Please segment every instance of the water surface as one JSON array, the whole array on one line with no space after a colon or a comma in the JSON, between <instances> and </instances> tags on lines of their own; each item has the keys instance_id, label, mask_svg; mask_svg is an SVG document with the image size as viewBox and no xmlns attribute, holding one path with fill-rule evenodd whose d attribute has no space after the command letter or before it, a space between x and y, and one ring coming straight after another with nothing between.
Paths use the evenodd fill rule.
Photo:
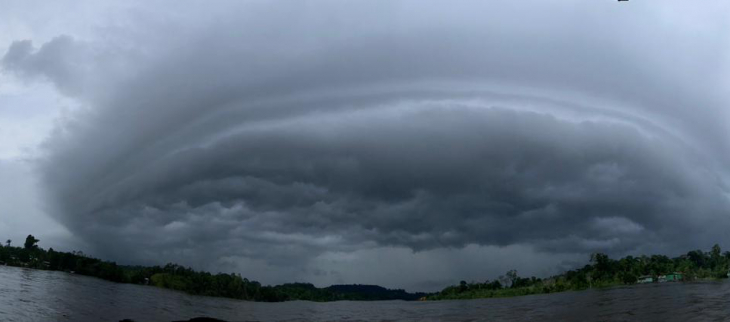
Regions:
<instances>
[{"instance_id":1,"label":"water surface","mask_svg":"<svg viewBox=\"0 0 730 322\"><path fill-rule=\"evenodd\" d=\"M207 316L233 321L721 321L730 320L730 282L665 283L608 289L496 299L424 302L384 301L372 302L341 302L319 303L300 301L280 303L263 303L187 295L183 293L147 286L114 283L94 278L64 273L0 266L0 321L117 321L128 318L141 322L184 320L199 316Z\"/></svg>"}]
</instances>

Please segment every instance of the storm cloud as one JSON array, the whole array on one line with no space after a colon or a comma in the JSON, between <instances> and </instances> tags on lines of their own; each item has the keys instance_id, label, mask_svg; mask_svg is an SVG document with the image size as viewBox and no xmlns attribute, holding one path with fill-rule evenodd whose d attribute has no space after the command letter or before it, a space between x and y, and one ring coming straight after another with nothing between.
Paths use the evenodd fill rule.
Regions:
<instances>
[{"instance_id":1,"label":"storm cloud","mask_svg":"<svg viewBox=\"0 0 730 322\"><path fill-rule=\"evenodd\" d=\"M145 262L172 260L210 269L227 262L240 272L279 283L292 275L271 277L264 271L308 267L295 278L344 273L325 259L400 253L416 258L428 253L441 260L443 252L476 256L472 249L528 249L536 259L569 254L584 258L595 250L620 255L641 251L667 251L703 247L727 241L729 144L728 135L728 4L713 0L699 6L678 0L659 3L596 1L459 2L447 5L434 1L294 1L229 3L210 8L191 3L163 10L142 5L125 16L125 23L102 29L96 39L80 39L65 34L37 46L27 39L14 42L2 60L3 70L29 80L46 79L85 107L62 120L46 143L39 165L52 214L101 256ZM372 270L386 272L400 267L382 263Z\"/></svg>"}]
</instances>

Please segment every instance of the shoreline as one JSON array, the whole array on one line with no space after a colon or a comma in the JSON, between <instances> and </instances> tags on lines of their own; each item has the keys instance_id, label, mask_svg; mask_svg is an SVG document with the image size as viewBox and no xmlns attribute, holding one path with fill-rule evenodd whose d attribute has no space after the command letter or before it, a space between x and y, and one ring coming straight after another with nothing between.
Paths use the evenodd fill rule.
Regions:
<instances>
[{"instance_id":1,"label":"shoreline","mask_svg":"<svg viewBox=\"0 0 730 322\"><path fill-rule=\"evenodd\" d=\"M546 278L520 277L515 270L511 270L497 279L467 282L462 280L456 285L447 286L440 291L427 293L410 293L402 289L390 289L376 285L346 284L317 287L310 283L288 283L277 285L264 285L235 273L220 273L214 274L171 263L161 266L137 266L121 265L88 256L80 252L57 252L52 249L44 250L36 245L37 239L29 234L25 247L0 246L0 261L7 266L54 271L70 272L118 283L154 286L160 288L175 290L190 294L258 302L310 301L314 302L403 300L408 301L431 301L461 299L498 298L577 291L625 286L644 282L712 280L726 278L730 264L730 252L723 253L716 243L709 252L695 250L675 258L659 255L633 257L629 256L617 260L609 258L606 254L598 253L592 254L588 265Z\"/></svg>"},{"instance_id":2,"label":"shoreline","mask_svg":"<svg viewBox=\"0 0 730 322\"><path fill-rule=\"evenodd\" d=\"M326 301L319 301L304 299L292 299L281 301L259 301L235 298L231 297L200 294L196 294L172 288L158 286L150 284L144 284L121 282L113 281L96 276L83 274L67 271L38 268L12 265L0 265L0 268L5 267L22 270L29 270L43 272L52 272L62 274L66 274L84 278L88 278L110 283L124 285L130 285L144 287L148 287L154 289L168 291L176 293L183 294L188 296L201 297L213 299L221 299L254 303L273 304L277 303L294 302L322 303L345 302L387 302L391 301L412 302L419 302L418 299L411 300L397 299L358 300L356 299L341 299ZM355 286L359 284L351 284Z\"/></svg>"},{"instance_id":3,"label":"shoreline","mask_svg":"<svg viewBox=\"0 0 730 322\"><path fill-rule=\"evenodd\" d=\"M501 299L566 293L575 293L596 290L604 290L645 287L661 285L682 284L695 284L713 282L722 282L728 278L715 278L711 277L699 278L684 281L662 282L627 284L620 284L610 285L581 289L572 289L558 292L544 293L533 293L521 295L505 295L486 297L464 298L451 298L416 300L409 301L400 299L380 300L344 300L322 301L315 301L303 299L298 299L276 302L267 302L246 300L227 297L196 294L192 294L184 291L168 288L151 285L115 282L98 277L62 271L7 265L0 265L0 267L8 267L16 269L46 272L55 272L78 276L84 278L89 278L115 284L130 285L145 287L150 287L154 289L169 291L182 294L189 296L200 297L212 299L223 299L227 300L269 304L292 302L322 303L345 302L389 302L393 301L412 302L427 302L485 300L492 299Z\"/></svg>"}]
</instances>

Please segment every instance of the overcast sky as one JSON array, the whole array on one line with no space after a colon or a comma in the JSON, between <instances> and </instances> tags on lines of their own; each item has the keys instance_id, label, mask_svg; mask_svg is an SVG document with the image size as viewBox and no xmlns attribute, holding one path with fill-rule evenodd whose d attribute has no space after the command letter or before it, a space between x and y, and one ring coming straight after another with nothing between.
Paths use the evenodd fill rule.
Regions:
<instances>
[{"instance_id":1,"label":"overcast sky","mask_svg":"<svg viewBox=\"0 0 730 322\"><path fill-rule=\"evenodd\" d=\"M427 292L464 280L493 279L513 267L522 275L546 276L585 264L593 251L617 256L658 252L673 255L718 243L729 249L730 245L730 1L688 1L606 0L438 1L128 1L116 3L93 1L0 1L0 239L19 245L29 232L39 238L41 246L67 250L78 249L102 258L130 264L162 264L171 261L215 272L236 272L266 284L306 280L320 286L336 283L373 283Z\"/></svg>"}]
</instances>

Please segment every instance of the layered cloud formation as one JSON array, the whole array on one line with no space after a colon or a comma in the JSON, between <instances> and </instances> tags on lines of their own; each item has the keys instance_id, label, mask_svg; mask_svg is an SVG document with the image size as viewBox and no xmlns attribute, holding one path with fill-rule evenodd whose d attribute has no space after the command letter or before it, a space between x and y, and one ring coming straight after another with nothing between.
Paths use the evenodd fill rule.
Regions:
<instances>
[{"instance_id":1,"label":"layered cloud formation","mask_svg":"<svg viewBox=\"0 0 730 322\"><path fill-rule=\"evenodd\" d=\"M3 68L23 78L51 80L65 94L80 101L87 108L64 119L46 143L41 168L52 211L63 224L105 256L149 262L175 260L207 268L230 262L236 269L277 282L291 276L268 276L264 271L284 272L293 267L305 267L296 279L338 273L337 259L376 253L417 257L446 251L475 257L474 248L517 247L547 263L546 254L583 256L597 250L612 254L694 248L728 241L722 228L729 223L728 155L728 4L712 0L701 8L677 0L661 4L570 1L485 4L467 1L447 6L437 1L298 2L282 5L254 2L205 9L186 4L171 11L141 7L116 26L104 29L98 38L81 40L66 34L38 46L27 40L16 41L2 59ZM371 269L381 272L402 268L383 263Z\"/></svg>"}]
</instances>

